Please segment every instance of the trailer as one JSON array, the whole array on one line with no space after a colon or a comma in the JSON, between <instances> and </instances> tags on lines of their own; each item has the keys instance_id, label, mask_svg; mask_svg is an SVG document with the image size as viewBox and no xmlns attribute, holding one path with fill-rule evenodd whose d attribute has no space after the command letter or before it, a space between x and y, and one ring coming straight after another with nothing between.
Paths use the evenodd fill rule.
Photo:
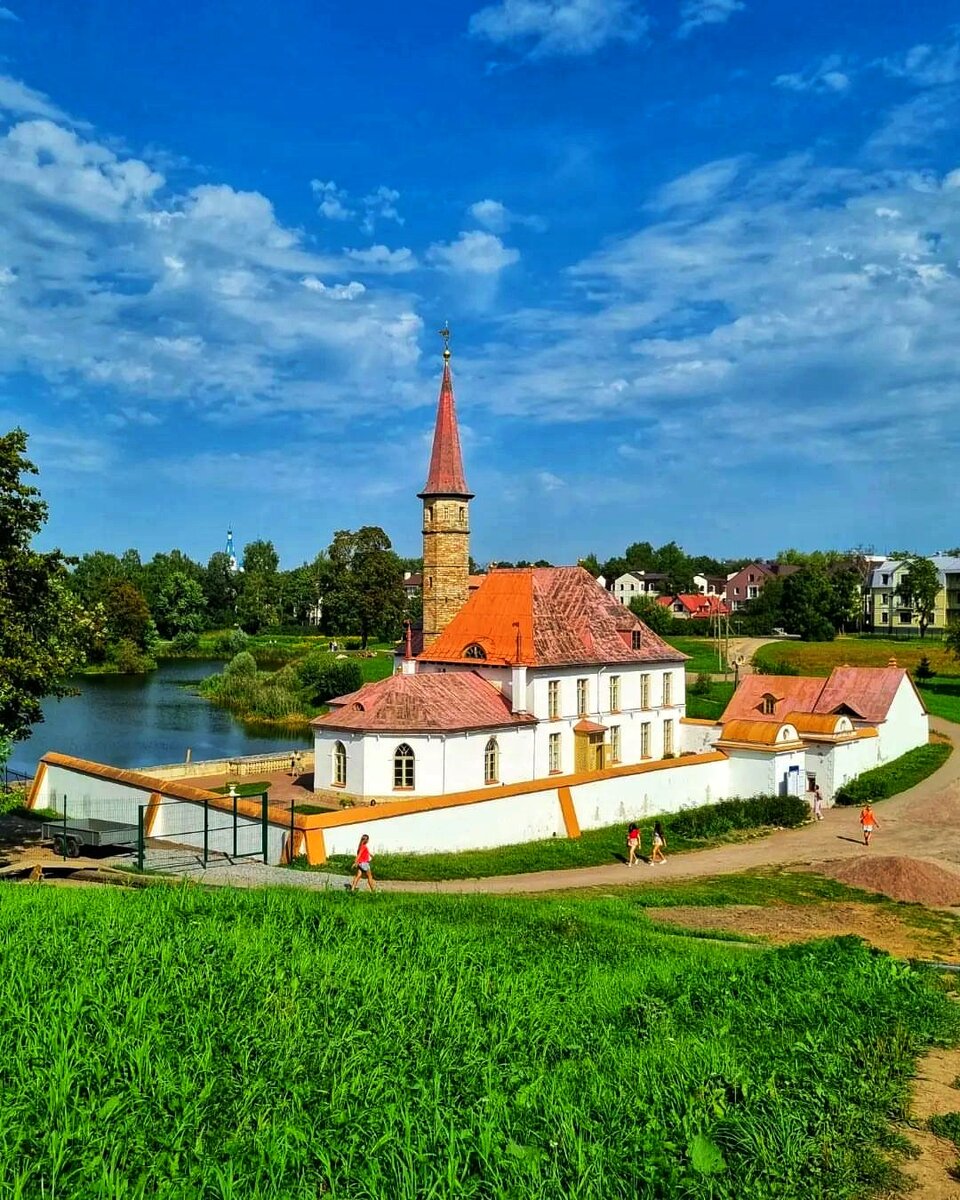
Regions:
<instances>
[{"instance_id":1,"label":"trailer","mask_svg":"<svg viewBox=\"0 0 960 1200\"><path fill-rule=\"evenodd\" d=\"M135 847L138 842L138 825L102 819L87 818L43 823L41 829L42 840L52 840L55 852L66 857L79 858L82 848L112 846L120 847L127 846Z\"/></svg>"}]
</instances>

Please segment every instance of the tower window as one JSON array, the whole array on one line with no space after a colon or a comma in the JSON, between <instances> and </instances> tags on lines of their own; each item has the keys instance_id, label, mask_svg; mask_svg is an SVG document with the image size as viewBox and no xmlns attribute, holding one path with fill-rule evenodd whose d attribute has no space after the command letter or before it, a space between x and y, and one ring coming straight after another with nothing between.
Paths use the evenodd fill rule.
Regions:
<instances>
[{"instance_id":1,"label":"tower window","mask_svg":"<svg viewBox=\"0 0 960 1200\"><path fill-rule=\"evenodd\" d=\"M477 643L472 643L465 648L463 654L464 658L477 659L486 659L487 655L483 647Z\"/></svg>"},{"instance_id":2,"label":"tower window","mask_svg":"<svg viewBox=\"0 0 960 1200\"><path fill-rule=\"evenodd\" d=\"M466 518L467 510L465 506L459 506L459 520L461 524L466 524Z\"/></svg>"},{"instance_id":3,"label":"tower window","mask_svg":"<svg viewBox=\"0 0 960 1200\"><path fill-rule=\"evenodd\" d=\"M429 505L425 507L424 514L425 524L431 524L433 520L433 505Z\"/></svg>"},{"instance_id":4,"label":"tower window","mask_svg":"<svg viewBox=\"0 0 960 1200\"><path fill-rule=\"evenodd\" d=\"M415 785L415 758L413 750L408 744L404 743L397 747L394 757L394 789L413 789Z\"/></svg>"}]
</instances>

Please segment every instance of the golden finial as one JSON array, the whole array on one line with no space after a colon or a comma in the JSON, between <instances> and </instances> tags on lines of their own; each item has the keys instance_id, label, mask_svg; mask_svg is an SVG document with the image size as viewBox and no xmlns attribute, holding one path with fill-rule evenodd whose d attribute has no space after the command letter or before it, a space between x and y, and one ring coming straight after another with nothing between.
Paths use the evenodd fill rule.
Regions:
<instances>
[{"instance_id":1,"label":"golden finial","mask_svg":"<svg viewBox=\"0 0 960 1200\"><path fill-rule=\"evenodd\" d=\"M444 342L443 357L445 361L449 361L451 354L449 344L451 335L448 322L445 322L442 329L438 331Z\"/></svg>"}]
</instances>

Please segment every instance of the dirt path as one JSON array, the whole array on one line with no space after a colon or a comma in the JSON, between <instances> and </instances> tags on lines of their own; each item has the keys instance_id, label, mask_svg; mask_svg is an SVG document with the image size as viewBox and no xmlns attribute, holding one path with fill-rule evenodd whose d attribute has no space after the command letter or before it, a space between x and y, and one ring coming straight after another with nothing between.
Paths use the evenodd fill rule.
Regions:
<instances>
[{"instance_id":1,"label":"dirt path","mask_svg":"<svg viewBox=\"0 0 960 1200\"><path fill-rule=\"evenodd\" d=\"M382 883L383 890L474 893L542 892L598 886L627 885L672 879L729 874L770 866L803 865L815 868L822 863L871 853L902 856L929 861L960 875L960 752L959 748L936 773L909 791L881 803L877 809L880 825L869 852L863 847L855 808L834 808L827 810L823 821L792 830L780 830L762 838L669 858L662 866L630 870L623 864L456 881L410 883ZM936 717L930 719L931 729L956 741L959 727Z\"/></svg>"},{"instance_id":2,"label":"dirt path","mask_svg":"<svg viewBox=\"0 0 960 1200\"><path fill-rule=\"evenodd\" d=\"M911 1118L913 1125L899 1129L914 1145L918 1152L917 1158L899 1167L907 1177L913 1181L915 1190L908 1194L939 1200L960 1199L960 1183L953 1174L958 1162L958 1151L950 1141L936 1136L924 1127L931 1116L960 1111L960 1092L954 1084L960 1073L960 1049L938 1049L931 1052L920 1061L912 1091Z\"/></svg>"}]
</instances>

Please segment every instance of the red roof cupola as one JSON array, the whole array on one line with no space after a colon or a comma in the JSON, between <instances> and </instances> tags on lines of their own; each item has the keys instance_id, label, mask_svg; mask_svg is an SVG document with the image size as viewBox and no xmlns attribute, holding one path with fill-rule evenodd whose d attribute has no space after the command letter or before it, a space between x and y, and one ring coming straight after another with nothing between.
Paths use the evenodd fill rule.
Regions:
<instances>
[{"instance_id":1,"label":"red roof cupola","mask_svg":"<svg viewBox=\"0 0 960 1200\"><path fill-rule=\"evenodd\" d=\"M463 466L451 373L449 344L445 344L443 354L444 362L433 444L427 480L418 497L422 499L433 496L445 496L472 499L474 495L467 489ZM445 338L449 338L449 332L444 329Z\"/></svg>"}]
</instances>

